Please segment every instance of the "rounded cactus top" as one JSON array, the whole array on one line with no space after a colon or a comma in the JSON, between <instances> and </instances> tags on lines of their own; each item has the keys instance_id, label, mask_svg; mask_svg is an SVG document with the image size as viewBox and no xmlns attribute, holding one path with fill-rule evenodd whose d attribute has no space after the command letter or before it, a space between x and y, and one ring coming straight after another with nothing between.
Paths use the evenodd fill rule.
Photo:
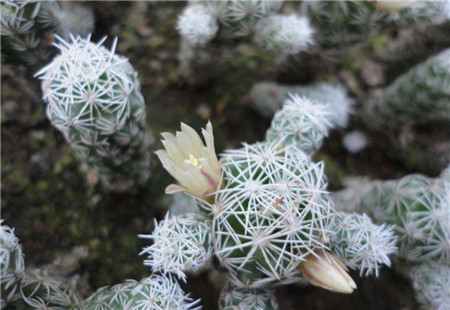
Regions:
<instances>
[{"instance_id":1,"label":"rounded cactus top","mask_svg":"<svg viewBox=\"0 0 450 310\"><path fill-rule=\"evenodd\" d=\"M139 84L136 73L126 58L114 54L117 40L113 40L111 51L102 46L106 38L97 43L90 42L90 38L71 37L70 43L60 39L57 45L61 52L53 61L36 74L43 80L42 85L44 99L48 104L47 115L54 125L68 137L75 132L84 136L92 137L99 134L108 136L117 132L125 126L131 115L139 121L145 121L145 110L144 101L139 89Z\"/></svg>"}]
</instances>

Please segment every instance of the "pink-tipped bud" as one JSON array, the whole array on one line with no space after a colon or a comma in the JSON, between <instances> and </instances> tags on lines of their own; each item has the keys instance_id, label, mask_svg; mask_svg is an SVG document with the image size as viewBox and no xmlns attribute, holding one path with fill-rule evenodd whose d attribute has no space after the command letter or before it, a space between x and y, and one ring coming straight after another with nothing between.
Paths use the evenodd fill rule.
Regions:
<instances>
[{"instance_id":1,"label":"pink-tipped bud","mask_svg":"<svg viewBox=\"0 0 450 310\"><path fill-rule=\"evenodd\" d=\"M314 255L308 256L306 260L299 265L299 268L307 280L313 285L318 286L331 291L348 294L353 292L356 287L356 284L346 271L346 267L334 256L332 254L321 251L316 251Z\"/></svg>"}]
</instances>

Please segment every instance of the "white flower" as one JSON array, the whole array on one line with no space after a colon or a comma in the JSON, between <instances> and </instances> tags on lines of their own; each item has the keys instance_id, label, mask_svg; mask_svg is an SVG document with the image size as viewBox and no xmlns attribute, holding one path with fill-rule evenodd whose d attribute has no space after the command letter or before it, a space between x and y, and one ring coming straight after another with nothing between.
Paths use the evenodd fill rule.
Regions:
<instances>
[{"instance_id":1,"label":"white flower","mask_svg":"<svg viewBox=\"0 0 450 310\"><path fill-rule=\"evenodd\" d=\"M166 189L166 193L173 193L182 191L204 200L209 200L213 198L210 194L215 192L218 188L221 174L220 165L215 152L213 132L212 126L209 121L205 129L201 129L205 140L206 146L194 129L182 123L181 128L175 135L166 132L161 134L165 140L161 140L166 150L158 150L156 153L165 168L181 185L169 185Z\"/></svg>"}]
</instances>

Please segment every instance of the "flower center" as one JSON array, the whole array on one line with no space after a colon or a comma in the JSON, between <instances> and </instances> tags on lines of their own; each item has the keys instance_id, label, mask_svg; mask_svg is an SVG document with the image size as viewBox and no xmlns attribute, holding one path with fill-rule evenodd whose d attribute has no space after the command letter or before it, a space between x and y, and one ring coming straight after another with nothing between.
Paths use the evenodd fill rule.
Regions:
<instances>
[{"instance_id":1,"label":"flower center","mask_svg":"<svg viewBox=\"0 0 450 310\"><path fill-rule=\"evenodd\" d=\"M195 157L191 154L189 154L189 158L184 160L184 162L192 165L196 167L200 168L202 167L203 159L204 158L197 158Z\"/></svg>"}]
</instances>

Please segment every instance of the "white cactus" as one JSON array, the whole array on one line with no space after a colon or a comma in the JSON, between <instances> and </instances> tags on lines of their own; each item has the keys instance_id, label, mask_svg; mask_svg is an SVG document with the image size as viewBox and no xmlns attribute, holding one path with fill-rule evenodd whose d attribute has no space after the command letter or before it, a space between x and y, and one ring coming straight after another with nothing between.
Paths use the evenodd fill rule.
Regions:
<instances>
[{"instance_id":1,"label":"white cactus","mask_svg":"<svg viewBox=\"0 0 450 310\"><path fill-rule=\"evenodd\" d=\"M177 27L182 37L186 39L190 44L195 45L204 45L213 38L218 30L218 26L216 18L212 14L206 7L200 4L194 4L187 7L179 17Z\"/></svg>"},{"instance_id":2,"label":"white cactus","mask_svg":"<svg viewBox=\"0 0 450 310\"><path fill-rule=\"evenodd\" d=\"M374 272L377 277L379 273L379 268L382 264L390 266L390 258L387 256L396 252L396 238L394 234L394 226L387 226L383 224L379 226L372 223L369 217L365 214L361 215L357 214L350 214L342 212L337 212L334 218L330 229L333 233L330 237L330 246L332 251L348 268L360 270L360 274L368 276Z\"/></svg>"},{"instance_id":3,"label":"white cactus","mask_svg":"<svg viewBox=\"0 0 450 310\"><path fill-rule=\"evenodd\" d=\"M194 272L199 270L207 265L212 257L211 222L198 214L191 213L187 213L175 217L171 217L167 214L166 218L158 224L155 222L155 229L151 235L141 235L140 238L147 238L153 240L153 244L143 249L141 253L148 255L148 259L144 261L144 264L152 267L154 272L172 273L185 281L186 279L185 272Z\"/></svg>"},{"instance_id":4,"label":"white cactus","mask_svg":"<svg viewBox=\"0 0 450 310\"><path fill-rule=\"evenodd\" d=\"M308 154L313 154L322 144L323 140L327 135L332 125L329 121L329 111L325 105L317 102L313 103L305 97L296 95L292 95L289 99L285 101L283 108L276 113L272 121L271 126L266 135L266 140L270 142L277 141L281 141L287 144L294 144L300 149Z\"/></svg>"},{"instance_id":5,"label":"white cactus","mask_svg":"<svg viewBox=\"0 0 450 310\"><path fill-rule=\"evenodd\" d=\"M149 176L150 154L148 148L150 137L146 131L145 117L145 106L136 73L126 58L115 55L116 39L113 43L112 49L108 50L102 46L104 39L96 44L89 42L90 38L72 37L71 43L66 42L61 39L57 46L61 52L52 62L36 74L42 79L42 87L44 99L47 103L47 116L55 127L60 131L82 159L98 172L103 181L108 185L121 182L140 185L145 183Z\"/></svg>"},{"instance_id":6,"label":"white cactus","mask_svg":"<svg viewBox=\"0 0 450 310\"><path fill-rule=\"evenodd\" d=\"M294 14L285 15L279 14L274 14L258 21L255 31L255 39L257 43L268 50L280 53L284 55L293 55L305 50L313 44L313 30L307 17Z\"/></svg>"}]
</instances>

